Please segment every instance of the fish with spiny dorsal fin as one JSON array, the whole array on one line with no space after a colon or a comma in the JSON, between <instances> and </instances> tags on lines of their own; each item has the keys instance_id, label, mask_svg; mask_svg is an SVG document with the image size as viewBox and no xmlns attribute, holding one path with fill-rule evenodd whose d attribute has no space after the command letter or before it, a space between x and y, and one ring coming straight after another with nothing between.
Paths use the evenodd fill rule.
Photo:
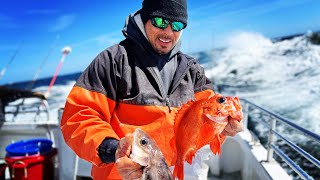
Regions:
<instances>
[{"instance_id":1,"label":"fish with spiny dorsal fin","mask_svg":"<svg viewBox=\"0 0 320 180\"><path fill-rule=\"evenodd\" d=\"M240 122L243 116L240 102L237 97L225 97L219 94L216 94L209 98L205 98L195 101L190 101L182 106L180 110L177 113L174 123L174 135L170 142L170 147L175 151L175 156L171 164L175 164L173 173L173 177L182 180L184 179L184 160L191 164L196 152L202 147L209 143L211 151L215 154L221 154L221 146L226 137L221 134L228 123L228 119L229 117Z\"/></svg>"}]
</instances>

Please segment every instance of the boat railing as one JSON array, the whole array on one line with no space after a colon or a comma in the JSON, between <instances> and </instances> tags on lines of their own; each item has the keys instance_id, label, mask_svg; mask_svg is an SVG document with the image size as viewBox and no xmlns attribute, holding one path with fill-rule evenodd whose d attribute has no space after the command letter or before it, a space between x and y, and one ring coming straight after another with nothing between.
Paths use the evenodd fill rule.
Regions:
<instances>
[{"instance_id":1,"label":"boat railing","mask_svg":"<svg viewBox=\"0 0 320 180\"><path fill-rule=\"evenodd\" d=\"M31 104L27 104L24 100L27 98L23 98L21 102L10 104L9 103L6 107L5 114L7 115L11 115L11 120L7 119L6 121L8 121L15 122L18 115L22 115L22 114L27 115L34 116L29 118L31 118L30 121L37 121L38 117L42 114L46 117L46 121L49 121L49 116L50 118L49 111L49 105L46 99L38 99L39 101Z\"/></svg>"},{"instance_id":2,"label":"boat railing","mask_svg":"<svg viewBox=\"0 0 320 180\"><path fill-rule=\"evenodd\" d=\"M287 138L284 137L281 133L276 130L276 123L278 122L284 124L293 129L299 132L306 137L309 137L313 141L320 143L320 135L312 132L296 124L291 120L255 104L245 99L240 99L243 105L244 113L244 126L248 126L248 117L250 113L249 107L259 111L269 116L270 118L269 124L267 124L269 128L268 140L267 149L267 156L266 158L268 162L272 161L273 156L274 152L286 163L290 166L290 168L296 172L302 179L314 179L309 174L296 163L284 152L275 144L276 137L281 139L294 150L309 161L318 168L320 168L320 161L293 142Z\"/></svg>"},{"instance_id":3,"label":"boat railing","mask_svg":"<svg viewBox=\"0 0 320 180\"><path fill-rule=\"evenodd\" d=\"M47 96L41 93L30 90L21 89L4 86L0 86L0 122L15 122L17 119L22 119L16 117L22 115L23 115L23 121L26 121L25 117L31 121L36 121L40 119L46 120L42 117L45 113L48 122L50 116L49 115L49 106L47 100ZM40 117L41 114L41 119Z\"/></svg>"}]
</instances>

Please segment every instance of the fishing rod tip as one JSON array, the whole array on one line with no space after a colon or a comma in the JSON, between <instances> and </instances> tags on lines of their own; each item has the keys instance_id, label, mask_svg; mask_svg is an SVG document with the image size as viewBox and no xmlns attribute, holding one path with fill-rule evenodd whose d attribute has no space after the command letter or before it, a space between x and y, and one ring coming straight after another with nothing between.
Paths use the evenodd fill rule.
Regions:
<instances>
[{"instance_id":1,"label":"fishing rod tip","mask_svg":"<svg viewBox=\"0 0 320 180\"><path fill-rule=\"evenodd\" d=\"M62 51L63 54L68 54L72 51L71 47L67 46L63 48Z\"/></svg>"}]
</instances>

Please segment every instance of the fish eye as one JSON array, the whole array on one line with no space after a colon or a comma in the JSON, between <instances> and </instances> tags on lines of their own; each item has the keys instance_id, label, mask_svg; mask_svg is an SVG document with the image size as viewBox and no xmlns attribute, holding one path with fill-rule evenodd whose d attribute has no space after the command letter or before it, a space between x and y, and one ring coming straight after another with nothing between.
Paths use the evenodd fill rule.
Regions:
<instances>
[{"instance_id":1,"label":"fish eye","mask_svg":"<svg viewBox=\"0 0 320 180\"><path fill-rule=\"evenodd\" d=\"M148 140L144 138L143 137L140 141L140 144L145 146L146 145L148 144Z\"/></svg>"},{"instance_id":2,"label":"fish eye","mask_svg":"<svg viewBox=\"0 0 320 180\"><path fill-rule=\"evenodd\" d=\"M222 97L218 99L218 101L220 104L224 103L226 99L223 97Z\"/></svg>"}]
</instances>

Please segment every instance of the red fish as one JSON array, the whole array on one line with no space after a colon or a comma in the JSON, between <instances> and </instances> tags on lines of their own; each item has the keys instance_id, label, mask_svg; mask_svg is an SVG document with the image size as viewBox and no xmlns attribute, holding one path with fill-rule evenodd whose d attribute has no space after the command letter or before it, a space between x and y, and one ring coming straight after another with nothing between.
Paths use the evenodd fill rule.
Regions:
<instances>
[{"instance_id":1,"label":"red fish","mask_svg":"<svg viewBox=\"0 0 320 180\"><path fill-rule=\"evenodd\" d=\"M172 149L177 153L172 163L175 164L173 175L179 179L184 179L184 160L191 164L196 152L202 147L207 144L210 144L210 148L213 153L221 155L221 146L226 137L220 134L228 123L228 118L231 117L240 122L242 118L242 110L240 102L237 97L224 97L220 94L216 94L210 98L201 99L197 101L191 101L183 105L176 115L174 125L174 136L170 142Z\"/></svg>"}]
</instances>

